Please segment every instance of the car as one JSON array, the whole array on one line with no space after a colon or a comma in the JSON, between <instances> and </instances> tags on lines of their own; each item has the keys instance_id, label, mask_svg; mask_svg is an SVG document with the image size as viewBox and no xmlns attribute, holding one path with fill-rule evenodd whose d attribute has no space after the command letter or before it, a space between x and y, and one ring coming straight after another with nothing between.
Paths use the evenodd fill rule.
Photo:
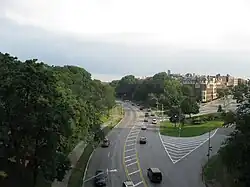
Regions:
<instances>
[{"instance_id":1,"label":"car","mask_svg":"<svg viewBox=\"0 0 250 187\"><path fill-rule=\"evenodd\" d=\"M147 171L147 175L151 182L156 183L161 183L162 179L162 175L161 171L157 168L148 168Z\"/></svg>"},{"instance_id":2,"label":"car","mask_svg":"<svg viewBox=\"0 0 250 187\"><path fill-rule=\"evenodd\" d=\"M143 110L143 107L140 107L140 110Z\"/></svg>"},{"instance_id":3,"label":"car","mask_svg":"<svg viewBox=\"0 0 250 187\"><path fill-rule=\"evenodd\" d=\"M151 116L155 116L155 114L153 113L151 113Z\"/></svg>"},{"instance_id":4,"label":"car","mask_svg":"<svg viewBox=\"0 0 250 187\"><path fill-rule=\"evenodd\" d=\"M127 181L123 182L123 187L134 187L134 183L131 181Z\"/></svg>"},{"instance_id":5,"label":"car","mask_svg":"<svg viewBox=\"0 0 250 187\"><path fill-rule=\"evenodd\" d=\"M96 171L95 176L95 180L94 178L95 184L96 186L101 187L106 186L107 184L107 177L104 171L100 169Z\"/></svg>"},{"instance_id":6,"label":"car","mask_svg":"<svg viewBox=\"0 0 250 187\"><path fill-rule=\"evenodd\" d=\"M152 119L152 124L157 124L157 120L156 119Z\"/></svg>"},{"instance_id":7,"label":"car","mask_svg":"<svg viewBox=\"0 0 250 187\"><path fill-rule=\"evenodd\" d=\"M149 117L149 113L147 111L145 114L145 117Z\"/></svg>"},{"instance_id":8,"label":"car","mask_svg":"<svg viewBox=\"0 0 250 187\"><path fill-rule=\"evenodd\" d=\"M146 130L147 129L146 125L142 125L144 126L141 126L141 130Z\"/></svg>"},{"instance_id":9,"label":"car","mask_svg":"<svg viewBox=\"0 0 250 187\"><path fill-rule=\"evenodd\" d=\"M104 138L103 142L102 143L102 147L109 147L110 143L110 139L109 141L108 138Z\"/></svg>"},{"instance_id":10,"label":"car","mask_svg":"<svg viewBox=\"0 0 250 187\"><path fill-rule=\"evenodd\" d=\"M132 103L132 107L133 106L136 104Z\"/></svg>"},{"instance_id":11,"label":"car","mask_svg":"<svg viewBox=\"0 0 250 187\"><path fill-rule=\"evenodd\" d=\"M146 110L149 112L151 112L151 109L149 108Z\"/></svg>"},{"instance_id":12,"label":"car","mask_svg":"<svg viewBox=\"0 0 250 187\"><path fill-rule=\"evenodd\" d=\"M148 122L148 119L146 118L145 117L144 122Z\"/></svg>"},{"instance_id":13,"label":"car","mask_svg":"<svg viewBox=\"0 0 250 187\"><path fill-rule=\"evenodd\" d=\"M146 144L147 142L147 141L146 137L140 137L140 141L139 139L140 144Z\"/></svg>"}]
</instances>

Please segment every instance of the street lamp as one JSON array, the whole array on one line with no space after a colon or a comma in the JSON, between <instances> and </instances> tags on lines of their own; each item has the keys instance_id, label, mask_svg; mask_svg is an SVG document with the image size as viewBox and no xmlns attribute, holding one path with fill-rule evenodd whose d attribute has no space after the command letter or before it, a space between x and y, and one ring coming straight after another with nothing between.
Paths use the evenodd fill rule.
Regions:
<instances>
[{"instance_id":1,"label":"street lamp","mask_svg":"<svg viewBox=\"0 0 250 187\"><path fill-rule=\"evenodd\" d=\"M83 184L82 187L84 187L84 183L85 183L95 178L100 175L105 174L103 173L107 173L108 176L109 173L113 173L118 172L117 169L110 169L112 170L107 169L106 172L102 172L97 174L97 175L91 177L85 180L83 180Z\"/></svg>"},{"instance_id":2,"label":"street lamp","mask_svg":"<svg viewBox=\"0 0 250 187\"><path fill-rule=\"evenodd\" d=\"M207 154L208 160L209 162L210 154L211 150L212 152L211 139L211 133L210 135L211 131L209 129L209 133L208 136L209 134L208 143L208 153Z\"/></svg>"}]
</instances>

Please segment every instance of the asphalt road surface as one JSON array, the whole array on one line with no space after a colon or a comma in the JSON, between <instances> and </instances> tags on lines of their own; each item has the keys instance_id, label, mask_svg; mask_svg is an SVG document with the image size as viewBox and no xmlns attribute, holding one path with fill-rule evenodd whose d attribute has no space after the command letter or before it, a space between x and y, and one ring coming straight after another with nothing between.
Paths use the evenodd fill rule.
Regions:
<instances>
[{"instance_id":1,"label":"asphalt road surface","mask_svg":"<svg viewBox=\"0 0 250 187\"><path fill-rule=\"evenodd\" d=\"M120 124L109 133L108 138L111 142L111 144L109 147L105 148L98 147L93 153L88 166L86 175L84 180L86 180L96 175L95 174L96 170L101 169L105 171L110 170L117 170L117 172L108 172L108 182L107 186L118 187L122 186L123 181L127 180L126 173L124 167L124 145L131 128L135 125L136 117L137 113L134 107L128 104L124 104L124 108L125 114L124 118ZM94 186L94 180L89 180L82 185L86 187L90 187Z\"/></svg>"},{"instance_id":2,"label":"asphalt road surface","mask_svg":"<svg viewBox=\"0 0 250 187\"><path fill-rule=\"evenodd\" d=\"M139 157L140 166L142 171L143 177L146 182L146 187L155 187L153 186L162 187L205 187L202 181L201 172L202 174L202 166L206 163L207 159L208 144L207 137L206 139L207 134L199 137L194 138L190 138L186 141L187 145L184 145L185 141L182 141L185 139L180 139L175 142L171 138L171 144L178 142L180 147L179 151L183 150L183 146L190 148L185 154L184 156L180 151L178 160L173 160L173 147L168 147L166 152L166 145L163 144L162 139L166 142L168 138L162 138L158 135L158 125L152 125L150 120L148 124L148 130L140 132L139 136L146 136L148 141L146 145L141 145L137 144L137 149ZM228 134L233 130L225 127L225 129L218 129L216 133L212 132L211 144L213 149L211 154L215 154L218 150ZM163 179L162 183L158 184L154 184L150 182L147 176L147 167L156 167L160 169L163 175ZM172 150L172 155L167 153Z\"/></svg>"}]
</instances>

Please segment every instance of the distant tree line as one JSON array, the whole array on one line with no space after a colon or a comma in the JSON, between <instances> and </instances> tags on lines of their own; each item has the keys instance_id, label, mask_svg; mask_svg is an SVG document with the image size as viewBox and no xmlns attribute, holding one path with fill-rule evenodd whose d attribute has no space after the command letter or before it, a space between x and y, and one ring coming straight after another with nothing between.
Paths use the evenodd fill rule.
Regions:
<instances>
[{"instance_id":1,"label":"distant tree line","mask_svg":"<svg viewBox=\"0 0 250 187\"><path fill-rule=\"evenodd\" d=\"M82 68L73 66L50 66L44 63L40 63L35 59L22 62L15 57L6 54L0 53L0 156L0 186L19 186L32 187L36 186L37 178L41 176L49 181L58 180L62 180L66 172L70 167L70 163L67 155L79 141L84 141L88 143L96 141L102 137L102 133L100 127L101 122L100 117L115 105L115 93L113 88L107 84L103 84L98 80L91 80L91 74Z\"/></svg>"},{"instance_id":2,"label":"distant tree line","mask_svg":"<svg viewBox=\"0 0 250 187\"><path fill-rule=\"evenodd\" d=\"M134 77L136 76L130 75L125 76L120 80L111 81L110 85L115 88L116 96L122 99L126 99L138 102L142 104L147 107L155 107L159 106L159 110L163 106L164 110L171 116L175 115L179 115L179 111L181 108L181 113L190 115L199 113L199 106L196 99L194 95L194 91L191 86L186 85L182 85L180 81L172 78L165 72L160 72L151 77L144 79L138 79Z\"/></svg>"}]
</instances>

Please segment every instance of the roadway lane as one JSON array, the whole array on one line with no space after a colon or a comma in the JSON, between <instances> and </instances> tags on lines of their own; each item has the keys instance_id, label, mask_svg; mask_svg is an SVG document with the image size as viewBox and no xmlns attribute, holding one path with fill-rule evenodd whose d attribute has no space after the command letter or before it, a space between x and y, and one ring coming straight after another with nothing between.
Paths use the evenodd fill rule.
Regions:
<instances>
[{"instance_id":1,"label":"roadway lane","mask_svg":"<svg viewBox=\"0 0 250 187\"><path fill-rule=\"evenodd\" d=\"M109 134L108 137L111 142L111 145L107 148L103 148L99 147L94 151L89 163L89 164L85 178L85 180L95 175L96 170L101 169L105 171L108 169L111 170L116 168L117 172L111 173L108 174L108 185L106 186L111 186L116 187L121 186L122 182L126 180L126 174L124 170L123 163L123 159L124 143L130 130L131 125L133 125L136 119L136 112L134 108L127 104L124 104L124 108L125 114L123 121L120 123L118 127L113 129ZM95 181L91 180L87 182L82 186L90 187L94 186L94 182Z\"/></svg>"},{"instance_id":2,"label":"roadway lane","mask_svg":"<svg viewBox=\"0 0 250 187\"><path fill-rule=\"evenodd\" d=\"M158 125L154 126L150 124L151 120L150 119L148 124L147 122L148 130L140 132L139 136L146 136L148 141L146 145L137 145L138 154L141 168L148 187L155 187L153 186L162 187L166 186L171 187L205 187L202 181L201 175L201 171L202 165L206 164L207 158L208 142L205 143L190 154L178 162L174 164L173 163L165 151L160 139L158 135ZM215 154L219 149L222 143L226 137L233 129L223 128L218 130L216 134L211 139L211 144L213 148L212 154ZM159 168L162 172L163 176L163 180L161 184L154 184L149 181L147 175L147 168L154 167Z\"/></svg>"},{"instance_id":3,"label":"roadway lane","mask_svg":"<svg viewBox=\"0 0 250 187\"><path fill-rule=\"evenodd\" d=\"M151 124L152 118L150 118L148 123L144 123L146 124L148 129L146 130L141 131L140 136L145 136L147 139L147 144L143 145L138 144L137 147L139 158L141 168L143 175L148 187L154 187L152 186L163 187L174 187L173 183L171 178L169 178L169 174L174 166L174 165L168 156L163 147L160 139L158 135L157 136L158 130L158 125L155 125ZM162 173L163 177L163 179L162 183L158 184L154 184L150 182L147 176L147 169L151 167L156 167L160 169ZM185 187L183 186L178 186L181 187Z\"/></svg>"}]
</instances>

